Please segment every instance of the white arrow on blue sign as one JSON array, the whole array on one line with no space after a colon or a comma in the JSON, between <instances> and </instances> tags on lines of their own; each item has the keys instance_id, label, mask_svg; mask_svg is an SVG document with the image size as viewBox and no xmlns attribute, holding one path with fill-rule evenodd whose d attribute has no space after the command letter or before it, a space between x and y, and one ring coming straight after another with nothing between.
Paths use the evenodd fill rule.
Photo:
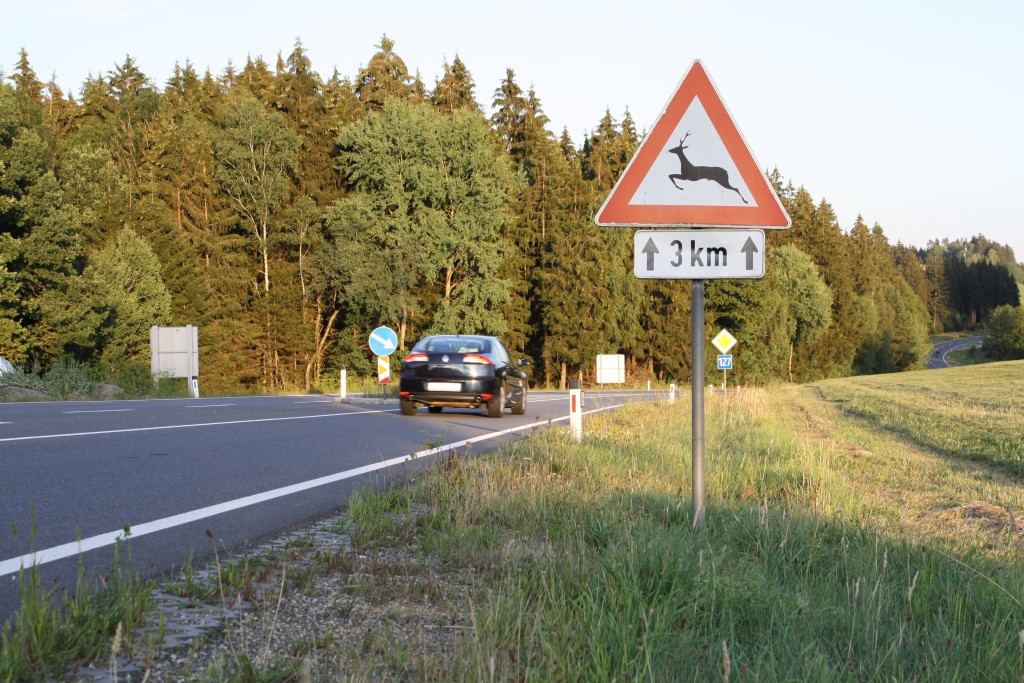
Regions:
<instances>
[{"instance_id":1,"label":"white arrow on blue sign","mask_svg":"<svg viewBox=\"0 0 1024 683\"><path fill-rule=\"evenodd\" d=\"M369 337L369 345L372 352L379 356L389 356L397 349L398 339L396 332L389 328L381 326L372 331Z\"/></svg>"}]
</instances>

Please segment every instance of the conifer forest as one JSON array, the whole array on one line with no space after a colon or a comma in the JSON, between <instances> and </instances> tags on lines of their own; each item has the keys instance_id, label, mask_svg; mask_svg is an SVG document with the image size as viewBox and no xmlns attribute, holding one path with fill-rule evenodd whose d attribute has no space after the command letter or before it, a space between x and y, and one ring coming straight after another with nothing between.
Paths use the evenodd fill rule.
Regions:
<instances>
[{"instance_id":1,"label":"conifer forest","mask_svg":"<svg viewBox=\"0 0 1024 683\"><path fill-rule=\"evenodd\" d=\"M211 393L331 390L340 367L369 377L377 371L366 341L371 330L383 324L397 330L403 350L431 331L501 335L512 353L529 358L534 386L563 387L567 377L592 375L596 354L625 353L631 378L688 382L690 374L690 282L683 280L640 280L633 273L633 230L596 227L593 217L644 136L628 112L595 111L593 127L577 145L567 131L551 132L540 94L518 84L512 67L498 84L478 84L457 55L432 84L411 73L385 35L355 78L318 75L299 41L270 64L261 58L200 74L186 61L161 85L142 72L131 57L70 94L38 77L25 50L0 80L0 356L31 370L73 360L101 377L149 367L151 325L198 325L203 389ZM1022 271L1010 248L984 239L982 225L970 241L936 238L925 245L890 244L881 226L860 218L841 226L829 203L774 169L767 172L792 220L791 230L767 231L766 276L760 280L716 280L707 282L706 319L709 336L724 326L740 339L732 379L757 384L923 368L931 333L983 326L993 310L1019 306Z\"/></svg>"}]
</instances>

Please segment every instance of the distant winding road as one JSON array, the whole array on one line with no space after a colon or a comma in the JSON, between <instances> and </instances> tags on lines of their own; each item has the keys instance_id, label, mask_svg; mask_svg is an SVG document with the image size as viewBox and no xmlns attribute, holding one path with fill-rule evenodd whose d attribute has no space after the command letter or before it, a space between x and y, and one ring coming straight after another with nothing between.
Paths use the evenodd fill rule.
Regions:
<instances>
[{"instance_id":1,"label":"distant winding road","mask_svg":"<svg viewBox=\"0 0 1024 683\"><path fill-rule=\"evenodd\" d=\"M952 367L952 364L948 363L946 359L948 354L960 348L982 343L986 336L975 336L946 342L942 342L933 346L933 350L926 364L927 369L935 369Z\"/></svg>"}]
</instances>

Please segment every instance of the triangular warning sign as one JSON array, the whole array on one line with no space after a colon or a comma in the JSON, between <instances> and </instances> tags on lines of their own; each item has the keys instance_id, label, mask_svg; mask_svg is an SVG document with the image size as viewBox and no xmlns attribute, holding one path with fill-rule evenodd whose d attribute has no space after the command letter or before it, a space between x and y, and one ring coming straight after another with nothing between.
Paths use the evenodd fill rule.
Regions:
<instances>
[{"instance_id":1,"label":"triangular warning sign","mask_svg":"<svg viewBox=\"0 0 1024 683\"><path fill-rule=\"evenodd\" d=\"M791 222L770 184L751 153L701 62L696 60L683 79L597 215L595 221L600 226L728 227L790 228Z\"/></svg>"}]
</instances>

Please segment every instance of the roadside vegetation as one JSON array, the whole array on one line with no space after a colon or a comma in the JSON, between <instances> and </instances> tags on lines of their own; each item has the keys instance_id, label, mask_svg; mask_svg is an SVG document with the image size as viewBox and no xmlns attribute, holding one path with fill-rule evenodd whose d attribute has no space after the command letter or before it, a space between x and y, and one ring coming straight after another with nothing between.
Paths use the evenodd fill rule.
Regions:
<instances>
[{"instance_id":1,"label":"roadside vegetation","mask_svg":"<svg viewBox=\"0 0 1024 683\"><path fill-rule=\"evenodd\" d=\"M988 362L995 360L986 354L983 344L980 344L959 348L947 355L946 359L948 363L954 366L958 366L971 365Z\"/></svg>"},{"instance_id":2,"label":"roadside vegetation","mask_svg":"<svg viewBox=\"0 0 1024 683\"><path fill-rule=\"evenodd\" d=\"M139 579L131 573L130 558L124 546L117 544L112 564L105 575L91 580L80 567L78 581L73 590L43 584L35 567L24 571L18 577L21 606L15 616L0 629L0 682L62 680L78 671L84 664L118 656L133 657L141 645L136 629L144 623L153 604L151 593L154 584Z\"/></svg>"},{"instance_id":3,"label":"roadside vegetation","mask_svg":"<svg viewBox=\"0 0 1024 683\"><path fill-rule=\"evenodd\" d=\"M986 431L1020 454L1021 414L994 424L979 403L998 404L1007 387L979 380L954 396L942 375L910 373L889 382L920 378L916 405L933 405L948 418L921 428L957 434L972 460L960 456L944 441L941 455L907 441L885 424L857 418L816 398L817 387L792 387L708 397L707 455L709 504L706 528L689 529L689 406L640 406L588 421L585 445L576 448L551 433L504 458L465 462L459 470L423 483L424 501L437 507L424 542L451 563L481 567L482 596L455 669L462 680L498 679L581 680L882 680L955 679L1019 680L1024 654L1024 573L1020 563L1023 537L1017 519L1024 507L1019 478L1008 475L998 442L973 445ZM870 390L860 383L843 380L824 384L855 396ZM1001 366L1020 388L1024 364ZM933 392L926 382L933 376L941 381ZM905 407L888 403L893 414Z\"/></svg>"},{"instance_id":4,"label":"roadside vegetation","mask_svg":"<svg viewBox=\"0 0 1024 683\"><path fill-rule=\"evenodd\" d=\"M73 360L64 359L44 370L38 367L27 369L17 366L10 372L0 373L0 401L70 400L126 399L149 398L175 398L187 396L187 386L184 379L162 378L155 381L148 364L124 363L117 368L98 369Z\"/></svg>"},{"instance_id":5,"label":"roadside vegetation","mask_svg":"<svg viewBox=\"0 0 1024 683\"><path fill-rule=\"evenodd\" d=\"M311 551L300 572L284 561L292 551L219 570L205 590L187 589L196 599L253 600L254 612L195 644L179 670L198 680L789 680L867 681L964 680L1019 681L1024 665L1024 441L1024 363L1010 363L707 394L707 525L690 528L690 403L641 404L586 418L584 443L575 445L563 430L551 429L489 457L449 457L402 489L358 492L345 515L322 531L348 535L348 551ZM20 662L31 621L21 614L5 633L1 662ZM301 637L289 635L289 614L306 628ZM202 581L190 572L179 587Z\"/></svg>"}]
</instances>

